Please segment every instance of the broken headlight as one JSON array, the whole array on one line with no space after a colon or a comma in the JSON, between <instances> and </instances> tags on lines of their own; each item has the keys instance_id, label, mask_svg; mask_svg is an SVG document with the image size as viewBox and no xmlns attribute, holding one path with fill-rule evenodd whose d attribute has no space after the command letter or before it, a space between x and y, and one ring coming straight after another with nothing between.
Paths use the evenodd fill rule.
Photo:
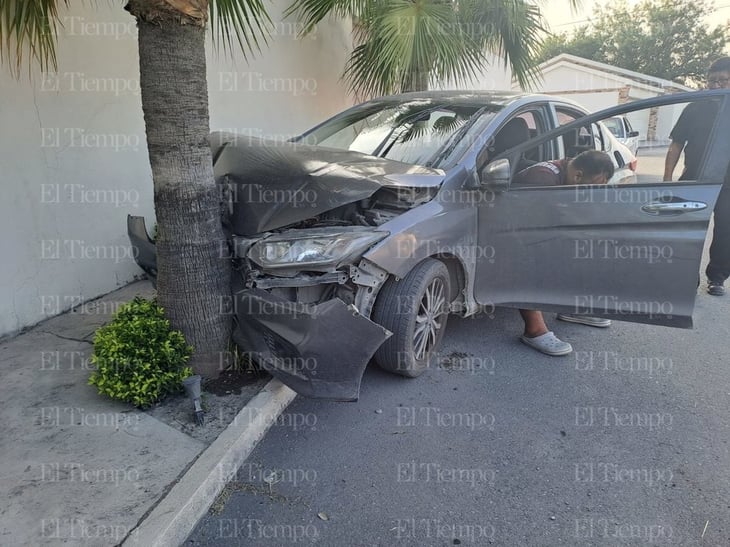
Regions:
<instances>
[{"instance_id":1,"label":"broken headlight","mask_svg":"<svg viewBox=\"0 0 730 547\"><path fill-rule=\"evenodd\" d=\"M328 266L336 267L339 263L364 252L368 247L388 236L388 232L334 230L330 228L313 233L309 229L307 234L292 232L277 234L255 243L249 252L249 258L264 269L268 269L315 266L319 267Z\"/></svg>"}]
</instances>

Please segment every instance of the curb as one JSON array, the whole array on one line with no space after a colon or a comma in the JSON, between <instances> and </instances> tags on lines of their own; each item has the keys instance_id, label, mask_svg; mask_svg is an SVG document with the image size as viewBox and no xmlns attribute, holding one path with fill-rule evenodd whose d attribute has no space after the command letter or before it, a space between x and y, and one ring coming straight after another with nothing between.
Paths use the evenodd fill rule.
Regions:
<instances>
[{"instance_id":1,"label":"curb","mask_svg":"<svg viewBox=\"0 0 730 547\"><path fill-rule=\"evenodd\" d=\"M240 411L236 417L211 445L203 451L191 466L178 481L121 544L125 547L141 546L148 547L178 546L183 543L226 485L231 479L270 427L294 398L296 393L274 378Z\"/></svg>"}]
</instances>

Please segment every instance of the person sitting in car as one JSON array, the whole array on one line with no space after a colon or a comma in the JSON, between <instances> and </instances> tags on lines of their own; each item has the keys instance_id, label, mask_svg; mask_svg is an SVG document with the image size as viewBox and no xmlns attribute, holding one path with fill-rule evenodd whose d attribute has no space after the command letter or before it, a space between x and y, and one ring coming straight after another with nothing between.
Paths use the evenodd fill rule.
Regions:
<instances>
[{"instance_id":1,"label":"person sitting in car","mask_svg":"<svg viewBox=\"0 0 730 547\"><path fill-rule=\"evenodd\" d=\"M589 150L580 153L573 158L568 158L538 163L520 171L515 175L512 184L523 186L542 186L592 184L606 184L613 175L614 171L614 165L610 157L607 153L595 150Z\"/></svg>"},{"instance_id":2,"label":"person sitting in car","mask_svg":"<svg viewBox=\"0 0 730 547\"><path fill-rule=\"evenodd\" d=\"M614 165L609 155L601 151L592 150L579 153L577 157L538 163L517 173L512 184L524 186L545 186L591 184L606 184L614 172ZM541 311L520 309L520 313L524 322L524 333L520 338L523 343L547 355L556 356L567 355L573 351L570 343L560 340L547 326ZM557 318L564 321L604 328L610 326L611 320L571 314L558 314Z\"/></svg>"}]
</instances>

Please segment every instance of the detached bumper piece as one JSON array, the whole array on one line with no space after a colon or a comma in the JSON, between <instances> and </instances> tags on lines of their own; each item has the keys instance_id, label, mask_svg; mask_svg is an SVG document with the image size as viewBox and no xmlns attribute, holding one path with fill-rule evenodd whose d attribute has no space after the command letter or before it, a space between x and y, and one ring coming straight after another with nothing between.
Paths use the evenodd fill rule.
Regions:
<instances>
[{"instance_id":1,"label":"detached bumper piece","mask_svg":"<svg viewBox=\"0 0 730 547\"><path fill-rule=\"evenodd\" d=\"M154 285L156 282L157 271L155 242L149 236L146 227L144 217L138 216L128 215L127 220L127 227L129 240L134 250L134 256L137 263L150 277Z\"/></svg>"},{"instance_id":2,"label":"detached bumper piece","mask_svg":"<svg viewBox=\"0 0 730 547\"><path fill-rule=\"evenodd\" d=\"M245 289L235 294L234 301L238 324L233 337L244 349L252 352L261 366L297 393L311 398L341 401L354 401L358 399L361 379L368 362L381 344L391 335L389 331L362 316L338 298L319 304L304 304L287 301L260 289Z\"/></svg>"}]
</instances>

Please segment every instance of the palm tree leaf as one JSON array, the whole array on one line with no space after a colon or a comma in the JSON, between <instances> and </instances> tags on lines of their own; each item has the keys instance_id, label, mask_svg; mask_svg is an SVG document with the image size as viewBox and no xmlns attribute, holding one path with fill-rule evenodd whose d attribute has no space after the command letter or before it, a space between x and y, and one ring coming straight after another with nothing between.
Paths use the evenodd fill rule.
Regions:
<instances>
[{"instance_id":1,"label":"palm tree leaf","mask_svg":"<svg viewBox=\"0 0 730 547\"><path fill-rule=\"evenodd\" d=\"M356 46L346 66L344 77L354 92L364 95L386 94L423 86L424 82L450 80L457 84L471 79L486 66L486 51L501 57L523 87L537 83L536 58L539 47L547 33L539 4L545 0L296 0L286 13L299 15L308 31L329 13L339 16L357 17ZM581 7L582 0L567 0L574 11Z\"/></svg>"},{"instance_id":2,"label":"palm tree leaf","mask_svg":"<svg viewBox=\"0 0 730 547\"><path fill-rule=\"evenodd\" d=\"M432 0L379 0L372 11L366 13L367 17L361 21L364 36L362 44L356 48L345 70L345 78L353 90L364 95L384 94L425 88L428 83L437 80L450 79L461 81L472 78L485 61L484 57L478 46L462 29L456 12L451 2Z\"/></svg>"},{"instance_id":3,"label":"palm tree leaf","mask_svg":"<svg viewBox=\"0 0 730 547\"><path fill-rule=\"evenodd\" d=\"M0 63L8 62L15 74L19 70L26 56L39 63L41 70L57 69L56 46L59 21L58 8L61 4L68 6L70 0L0 0ZM234 38L245 56L252 51L260 51L262 43L267 44L268 30L271 21L264 4L263 0L209 0L210 22L214 43L231 52Z\"/></svg>"},{"instance_id":4,"label":"palm tree leaf","mask_svg":"<svg viewBox=\"0 0 730 547\"><path fill-rule=\"evenodd\" d=\"M503 58L505 66L511 66L513 74L522 87L528 87L537 82L539 77L536 60L543 38L547 33L542 14L538 6L527 0L462 0L461 5L466 20L471 22L468 29L472 38L481 46Z\"/></svg>"},{"instance_id":5,"label":"palm tree leaf","mask_svg":"<svg viewBox=\"0 0 730 547\"><path fill-rule=\"evenodd\" d=\"M39 63L41 70L55 69L57 65L56 52L55 48L59 18L57 9L60 2L56 0L0 0L0 61L9 62L14 73L18 72L26 54L33 60ZM61 0L64 5L68 6L68 0Z\"/></svg>"},{"instance_id":6,"label":"palm tree leaf","mask_svg":"<svg viewBox=\"0 0 730 547\"><path fill-rule=\"evenodd\" d=\"M261 51L261 43L267 44L271 20L262 0L210 0L209 7L209 18L213 41L216 47L222 46L225 51L229 53L233 50L233 38L235 38L242 53L247 60L249 53Z\"/></svg>"},{"instance_id":7,"label":"palm tree leaf","mask_svg":"<svg viewBox=\"0 0 730 547\"><path fill-rule=\"evenodd\" d=\"M337 17L344 18L350 16L358 18L372 6L370 0L295 0L292 4L285 12L285 16L295 16L302 20L304 24L304 34L311 32L315 25L328 15L333 15Z\"/></svg>"}]
</instances>

